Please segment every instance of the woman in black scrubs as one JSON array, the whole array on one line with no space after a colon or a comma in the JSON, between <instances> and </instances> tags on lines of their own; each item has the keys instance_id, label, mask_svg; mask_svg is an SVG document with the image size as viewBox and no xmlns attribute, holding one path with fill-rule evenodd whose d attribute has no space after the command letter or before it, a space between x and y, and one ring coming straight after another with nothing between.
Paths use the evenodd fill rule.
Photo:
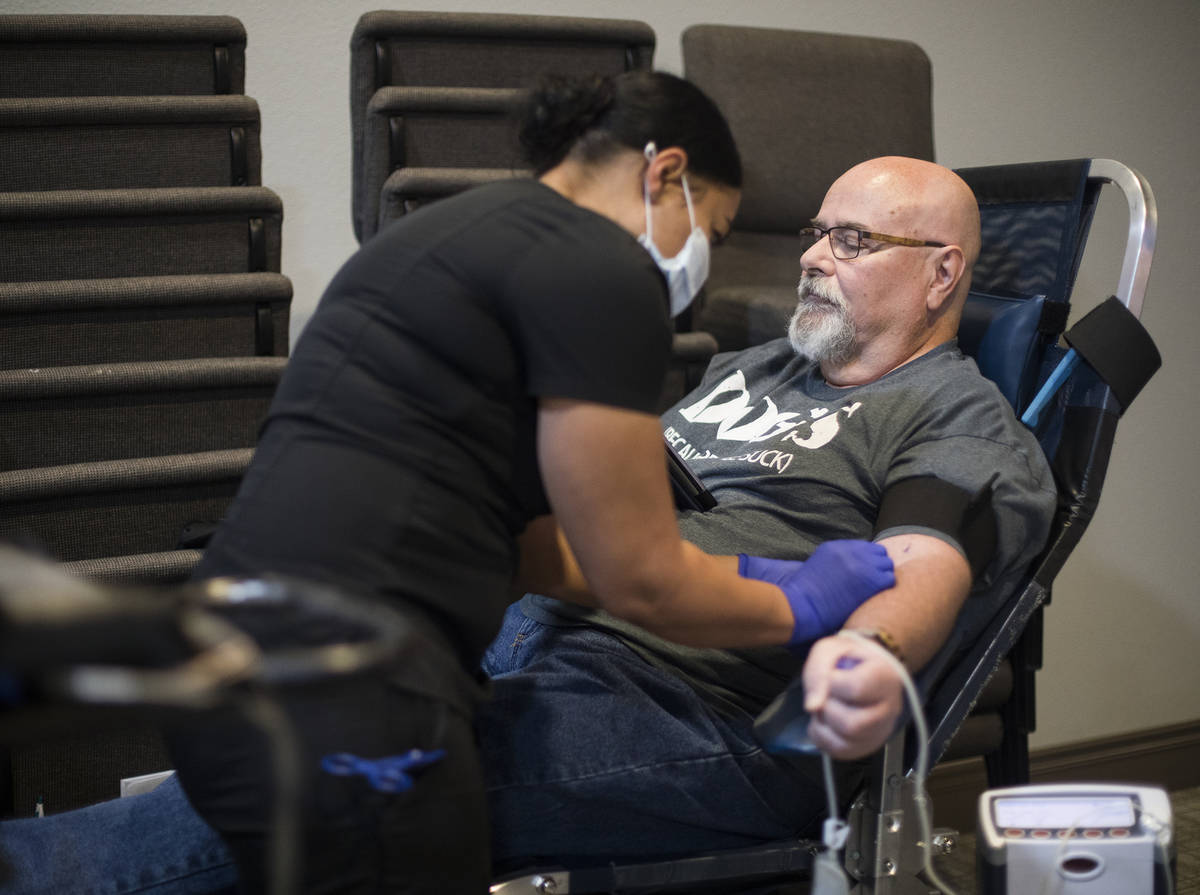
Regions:
<instances>
[{"instance_id":1,"label":"woman in black scrubs","mask_svg":"<svg viewBox=\"0 0 1200 895\"><path fill-rule=\"evenodd\" d=\"M737 576L737 559L710 557L678 537L656 411L671 340L670 311L687 304L707 273L708 244L728 232L740 198L741 165L729 128L714 104L695 87L668 74L640 72L584 83L557 82L535 91L520 132L536 177L485 186L438 202L386 228L352 257L332 281L295 349L240 492L197 572L198 577L276 573L322 582L393 607L410 625L423 659L394 667L385 678L336 682L287 695L285 704L302 748L302 854L305 892L483 892L489 873L483 791L471 727L478 663L513 595L530 588L587 601L685 644L727 647L787 643L796 621L785 593L775 585ZM211 717L171 736L174 758L189 799L233 849L245 891L263 891L272 794L266 744L239 718ZM362 777L322 774L320 757L341 751L376 759L415 748L447 750L405 794L376 793ZM265 644L337 635L288 628L270 619L247 626Z\"/></svg>"}]
</instances>

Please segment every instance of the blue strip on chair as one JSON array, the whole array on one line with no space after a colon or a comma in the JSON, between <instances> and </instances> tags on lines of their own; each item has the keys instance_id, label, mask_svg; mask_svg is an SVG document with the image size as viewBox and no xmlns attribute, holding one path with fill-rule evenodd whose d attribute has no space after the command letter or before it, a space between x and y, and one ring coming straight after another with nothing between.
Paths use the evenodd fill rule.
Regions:
<instances>
[{"instance_id":1,"label":"blue strip on chair","mask_svg":"<svg viewBox=\"0 0 1200 895\"><path fill-rule=\"evenodd\" d=\"M1112 390L1124 411L1161 365L1161 356L1148 333L1137 318L1114 295L1094 308L1066 332L1064 338L1071 346L1021 417L1022 422L1031 427L1036 427L1041 413L1054 395L1064 384L1081 360L1086 360L1090 366Z\"/></svg>"},{"instance_id":2,"label":"blue strip on chair","mask_svg":"<svg viewBox=\"0 0 1200 895\"><path fill-rule=\"evenodd\" d=\"M1035 428L1038 424L1041 413L1049 402L1070 376L1080 360L1078 353L1072 347L1064 356L1021 416L1021 422L1031 428Z\"/></svg>"}]
</instances>

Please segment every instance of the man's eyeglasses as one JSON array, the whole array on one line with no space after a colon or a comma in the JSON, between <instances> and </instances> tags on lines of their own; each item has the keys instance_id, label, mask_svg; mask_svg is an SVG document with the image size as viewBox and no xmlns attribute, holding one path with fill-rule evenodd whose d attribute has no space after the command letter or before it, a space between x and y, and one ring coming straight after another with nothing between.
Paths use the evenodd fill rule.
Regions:
<instances>
[{"instance_id":1,"label":"man's eyeglasses","mask_svg":"<svg viewBox=\"0 0 1200 895\"><path fill-rule=\"evenodd\" d=\"M944 243L895 236L844 226L825 228L811 226L800 229L802 241L802 254L828 234L832 252L835 258L841 260L851 260L857 257L864 247L863 240L873 240L908 247L945 247Z\"/></svg>"}]
</instances>

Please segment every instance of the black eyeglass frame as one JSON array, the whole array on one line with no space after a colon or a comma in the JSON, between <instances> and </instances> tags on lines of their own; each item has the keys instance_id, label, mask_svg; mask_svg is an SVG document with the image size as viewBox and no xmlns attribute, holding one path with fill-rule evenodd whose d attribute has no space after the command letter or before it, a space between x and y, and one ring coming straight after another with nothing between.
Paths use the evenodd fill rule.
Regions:
<instances>
[{"instance_id":1,"label":"black eyeglass frame","mask_svg":"<svg viewBox=\"0 0 1200 895\"><path fill-rule=\"evenodd\" d=\"M801 236L813 237L813 246L826 236L830 236L830 249L837 260L855 260L863 250L862 239L869 239L907 247L946 247L945 243L896 236L845 226L836 226L828 228L821 228L814 225L799 230ZM847 231L856 234L858 238L858 244L853 253L845 257L838 254L837 243L832 237L833 231Z\"/></svg>"}]
</instances>

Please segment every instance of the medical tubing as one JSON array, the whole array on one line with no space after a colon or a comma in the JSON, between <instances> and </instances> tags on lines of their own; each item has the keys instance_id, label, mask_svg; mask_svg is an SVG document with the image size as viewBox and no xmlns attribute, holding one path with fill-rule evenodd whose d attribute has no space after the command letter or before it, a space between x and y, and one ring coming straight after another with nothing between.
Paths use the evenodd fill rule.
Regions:
<instances>
[{"instance_id":1,"label":"medical tubing","mask_svg":"<svg viewBox=\"0 0 1200 895\"><path fill-rule=\"evenodd\" d=\"M1051 883L1057 883L1060 892L1063 886L1062 880L1058 878L1054 870L1060 866L1076 832L1087 816L1083 815L1075 820L1062 836L1051 871L1044 878L1040 895L1054 895L1051 889ZM1164 838L1156 834L1155 839L1156 848L1162 856L1167 889L1165 895L1174 895L1174 880L1170 871L1169 853ZM1139 805L1135 805L1134 810L1154 825L1156 833L1171 829L1171 825L1145 810Z\"/></svg>"},{"instance_id":2,"label":"medical tubing","mask_svg":"<svg viewBox=\"0 0 1200 895\"><path fill-rule=\"evenodd\" d=\"M269 895L293 895L297 892L300 826L298 822L300 802L301 757L294 728L278 701L257 687L237 702L239 710L267 739L271 756L275 788L269 849L266 858L268 871Z\"/></svg>"},{"instance_id":3,"label":"medical tubing","mask_svg":"<svg viewBox=\"0 0 1200 895\"><path fill-rule=\"evenodd\" d=\"M823 777L827 801L827 814L829 818L838 818L838 804L836 796L836 786L834 777L832 760L827 752L821 751Z\"/></svg>"},{"instance_id":4,"label":"medical tubing","mask_svg":"<svg viewBox=\"0 0 1200 895\"><path fill-rule=\"evenodd\" d=\"M919 695L911 676L905 666L881 645L862 633L852 630L839 631L838 636L847 636L868 644L887 660L898 673L908 700L917 737L917 757L912 773L913 790L917 811L920 838L923 845L923 868L928 882L945 895L956 895L932 868L931 819L925 787L929 760L928 729Z\"/></svg>"},{"instance_id":5,"label":"medical tubing","mask_svg":"<svg viewBox=\"0 0 1200 895\"><path fill-rule=\"evenodd\" d=\"M1155 828L1155 834L1156 848L1162 857L1166 882L1166 895L1175 895L1175 880L1171 872L1169 851L1166 843L1172 836L1172 825L1137 805L1135 809L1143 818L1149 820ZM1160 835L1165 831L1169 832L1167 836Z\"/></svg>"},{"instance_id":6,"label":"medical tubing","mask_svg":"<svg viewBox=\"0 0 1200 895\"><path fill-rule=\"evenodd\" d=\"M1072 838L1079 826L1081 819L1077 819L1066 832L1059 845L1054 863L1055 867L1060 865ZM1046 874L1043 880L1039 895L1053 895L1051 887L1056 881L1060 890L1062 886L1062 880L1058 879L1052 867L1051 871Z\"/></svg>"}]
</instances>

